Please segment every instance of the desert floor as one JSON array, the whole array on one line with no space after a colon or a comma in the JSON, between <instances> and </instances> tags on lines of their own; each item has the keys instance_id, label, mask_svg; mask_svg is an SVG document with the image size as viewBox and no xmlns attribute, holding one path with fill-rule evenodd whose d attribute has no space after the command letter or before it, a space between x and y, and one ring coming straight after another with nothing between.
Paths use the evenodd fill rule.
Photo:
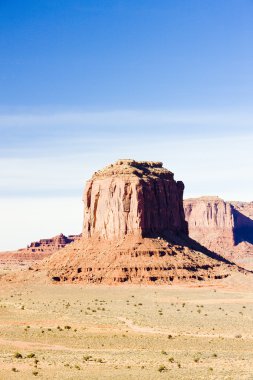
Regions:
<instances>
[{"instance_id":1,"label":"desert floor","mask_svg":"<svg viewBox=\"0 0 253 380\"><path fill-rule=\"evenodd\" d=\"M66 379L191 379L253 379L253 287L252 276L235 275L222 282L216 282L207 287L189 286L116 286L52 285L43 273L22 271L22 276L18 274L13 281L6 281L5 277L0 280L0 379ZM0 267L0 274L4 272Z\"/></svg>"}]
</instances>

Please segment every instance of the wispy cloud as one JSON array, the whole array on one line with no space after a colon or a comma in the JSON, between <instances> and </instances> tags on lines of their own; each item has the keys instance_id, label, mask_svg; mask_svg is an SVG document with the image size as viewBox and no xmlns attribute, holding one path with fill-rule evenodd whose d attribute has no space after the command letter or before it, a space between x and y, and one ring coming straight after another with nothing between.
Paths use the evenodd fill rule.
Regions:
<instances>
[{"instance_id":1,"label":"wispy cloud","mask_svg":"<svg viewBox=\"0 0 253 380\"><path fill-rule=\"evenodd\" d=\"M183 124L184 125L210 125L223 127L230 126L243 126L248 127L253 125L253 112L250 110L237 110L233 109L221 110L191 110L183 109L181 110L122 110L100 111L61 111L57 112L47 111L40 112L38 111L5 113L0 112L0 127L28 127L67 126L92 126L105 127L142 126L146 127L151 126L167 126Z\"/></svg>"},{"instance_id":2,"label":"wispy cloud","mask_svg":"<svg viewBox=\"0 0 253 380\"><path fill-rule=\"evenodd\" d=\"M47 196L54 194L61 196L69 194L80 196L85 182L94 171L120 158L131 158L142 160L146 159L163 161L166 167L175 172L176 178L185 181L188 195L194 193L221 193L225 198L250 199L253 179L250 175L253 164L253 156L251 152L253 144L253 134L244 136L208 137L197 137L189 139L188 137L161 138L157 136L152 139L115 139L113 145L108 140L106 144L101 140L87 147L83 139L70 139L69 144L69 151L64 150L60 153L56 151L46 151L44 156L10 157L0 158L0 196L15 196L19 195L36 196Z\"/></svg>"},{"instance_id":3,"label":"wispy cloud","mask_svg":"<svg viewBox=\"0 0 253 380\"><path fill-rule=\"evenodd\" d=\"M120 158L126 158L160 160L164 162L164 166L175 172L175 179L185 181L185 197L191 197L203 195L218 195L225 199L244 200L252 201L253 178L251 174L253 163L252 147L253 143L253 134L242 135L210 136L194 136L189 139L189 135L160 137L157 133L155 138L145 138L145 133L141 139L134 139L130 136L122 138L114 136L113 144L108 137L106 141L92 137L87 145L84 138L71 137L68 142L70 149L66 151L67 145L62 148L62 152L46 150L44 156L37 157L34 153L26 157L10 157L0 158L0 207L1 211L0 226L2 233L1 245L0 249L13 249L23 246L33 240L43 237L51 236L60 232L69 233L79 233L81 229L82 217L82 204L81 199L85 181L91 176L92 172ZM15 242L13 242L13 231L16 231Z\"/></svg>"},{"instance_id":4,"label":"wispy cloud","mask_svg":"<svg viewBox=\"0 0 253 380\"><path fill-rule=\"evenodd\" d=\"M161 142L165 140L206 138L227 136L244 136L252 133L253 119L253 112L249 110L236 109L230 110L150 110L102 110L98 111L66 110L37 109L21 110L14 109L7 112L0 110L0 130L1 134L0 145L0 157L22 157L55 156L67 156L82 152L90 153L96 148L98 153L108 148L114 150L115 146L135 143L144 144L157 140Z\"/></svg>"}]
</instances>

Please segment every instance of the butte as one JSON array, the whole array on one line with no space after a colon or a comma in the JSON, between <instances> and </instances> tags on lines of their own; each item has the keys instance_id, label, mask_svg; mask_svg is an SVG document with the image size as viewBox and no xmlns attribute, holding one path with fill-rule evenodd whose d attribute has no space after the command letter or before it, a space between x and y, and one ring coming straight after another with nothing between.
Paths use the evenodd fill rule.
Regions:
<instances>
[{"instance_id":1,"label":"butte","mask_svg":"<svg viewBox=\"0 0 253 380\"><path fill-rule=\"evenodd\" d=\"M163 167L162 162L150 162L125 159L118 161L95 173L87 183L83 194L84 210L84 219L82 237L55 253L44 262L51 280L57 282L74 282L116 284L120 283L147 284L167 284L191 281L206 281L228 277L232 272L240 270L236 265L203 247L188 236L188 227L185 217L183 203L184 184L180 181L175 181L173 173Z\"/></svg>"}]
</instances>

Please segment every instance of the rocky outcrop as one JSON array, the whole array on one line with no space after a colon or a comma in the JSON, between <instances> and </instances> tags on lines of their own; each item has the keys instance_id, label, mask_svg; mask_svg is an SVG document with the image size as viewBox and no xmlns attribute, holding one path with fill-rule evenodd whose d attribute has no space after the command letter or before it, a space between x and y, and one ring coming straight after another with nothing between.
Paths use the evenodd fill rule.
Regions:
<instances>
[{"instance_id":1,"label":"rocky outcrop","mask_svg":"<svg viewBox=\"0 0 253 380\"><path fill-rule=\"evenodd\" d=\"M88 239L81 239L72 245L68 246L52 255L44 266L48 267L48 275L52 281L59 283L64 282L77 282L102 284L119 284L123 283L138 284L168 284L186 282L202 282L226 278L233 272L237 270L235 266L225 262L207 250L204 250L186 240L173 241L169 241L162 238L144 238L127 235L120 240L116 239L107 240L94 238L94 236Z\"/></svg>"},{"instance_id":2,"label":"rocky outcrop","mask_svg":"<svg viewBox=\"0 0 253 380\"><path fill-rule=\"evenodd\" d=\"M188 223L189 233L191 237L210 249L223 248L224 245L229 246L234 246L234 237L233 233L234 223L233 210L231 204L225 202L218 197L202 197L200 198L184 200L184 205L185 217Z\"/></svg>"},{"instance_id":3,"label":"rocky outcrop","mask_svg":"<svg viewBox=\"0 0 253 380\"><path fill-rule=\"evenodd\" d=\"M32 242L26 248L22 248L16 251L1 253L0 258L1 261L16 260L22 261L27 260L41 260L51 255L55 252L63 248L67 245L79 239L81 235L74 235L66 236L61 234L54 237Z\"/></svg>"},{"instance_id":4,"label":"rocky outcrop","mask_svg":"<svg viewBox=\"0 0 253 380\"><path fill-rule=\"evenodd\" d=\"M184 186L182 182L175 182L173 173L163 167L161 162L137 162L133 160L119 160L117 162L94 174L90 181L88 181L83 195L84 209L84 216L83 237L89 238L94 235L108 239L121 238L126 235L131 235L143 237L151 236L164 233L167 231L173 231L176 233L187 233L187 224L185 223L183 207L183 194Z\"/></svg>"},{"instance_id":5,"label":"rocky outcrop","mask_svg":"<svg viewBox=\"0 0 253 380\"><path fill-rule=\"evenodd\" d=\"M80 237L80 235L72 235L68 236L68 237L62 234L61 234L54 237L46 239L42 239L38 241L32 242L29 246L28 244L27 250L29 250L32 252L44 252L55 251L60 249L71 243Z\"/></svg>"},{"instance_id":6,"label":"rocky outcrop","mask_svg":"<svg viewBox=\"0 0 253 380\"><path fill-rule=\"evenodd\" d=\"M98 172L88 181L83 195L84 207L84 220L82 238L52 255L43 266L48 268L48 275L54 282L74 282L114 284L126 282L148 284L152 283L165 284L186 281L203 281L211 279L219 279L229 276L237 267L218 255L209 251L188 237L188 230L184 215L183 204L184 183L175 181L173 173L163 167L161 162L137 162L133 160L120 160ZM228 225L224 221L224 229Z\"/></svg>"},{"instance_id":7,"label":"rocky outcrop","mask_svg":"<svg viewBox=\"0 0 253 380\"><path fill-rule=\"evenodd\" d=\"M200 197L202 198L188 199L184 201L184 207L185 215L188 225L190 237L194 239L209 249L218 253L225 257L238 263L248 268L252 268L253 252L253 203L239 202L226 202L218 197Z\"/></svg>"}]
</instances>

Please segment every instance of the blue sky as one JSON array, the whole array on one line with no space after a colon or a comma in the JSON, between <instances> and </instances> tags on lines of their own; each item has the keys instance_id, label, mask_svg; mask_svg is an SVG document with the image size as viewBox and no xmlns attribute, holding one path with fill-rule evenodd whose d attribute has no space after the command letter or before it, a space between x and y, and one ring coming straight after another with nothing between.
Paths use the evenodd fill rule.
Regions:
<instances>
[{"instance_id":1,"label":"blue sky","mask_svg":"<svg viewBox=\"0 0 253 380\"><path fill-rule=\"evenodd\" d=\"M186 187L185 196L218 195L226 199L252 200L253 88L253 0L113 0L102 1L72 0L55 1L14 0L10 2L0 1L0 223L1 230L0 250L17 248L32 240L58 233L80 233L82 218L81 194L85 182L93 171L119 158L162 160L166 167L175 172L175 178L184 180Z\"/></svg>"}]
</instances>

